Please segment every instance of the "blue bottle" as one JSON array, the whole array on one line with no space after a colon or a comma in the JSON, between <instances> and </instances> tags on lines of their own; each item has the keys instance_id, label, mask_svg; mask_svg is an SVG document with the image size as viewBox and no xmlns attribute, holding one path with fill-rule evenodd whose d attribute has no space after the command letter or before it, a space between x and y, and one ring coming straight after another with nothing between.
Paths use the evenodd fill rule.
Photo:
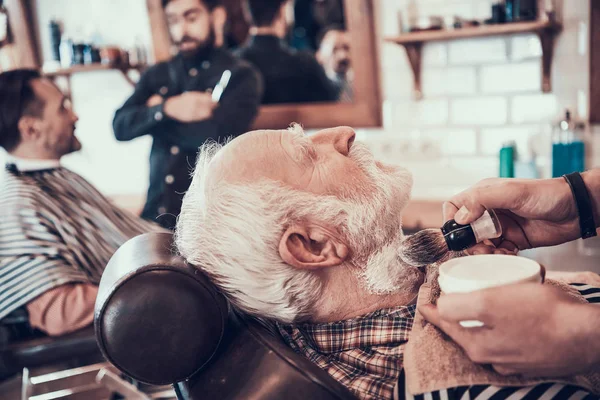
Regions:
<instances>
[{"instance_id":1,"label":"blue bottle","mask_svg":"<svg viewBox=\"0 0 600 400\"><path fill-rule=\"evenodd\" d=\"M583 139L583 130L584 126L581 124L576 124L573 133L573 137L572 141L570 145L569 153L571 162L570 168L571 172L583 172L585 169L585 143Z\"/></svg>"},{"instance_id":2,"label":"blue bottle","mask_svg":"<svg viewBox=\"0 0 600 400\"><path fill-rule=\"evenodd\" d=\"M571 172L571 166L570 145L572 133L572 128L571 115L569 110L566 110L565 115L565 119L559 122L556 130L553 136L552 151L552 177L560 177Z\"/></svg>"},{"instance_id":3,"label":"blue bottle","mask_svg":"<svg viewBox=\"0 0 600 400\"><path fill-rule=\"evenodd\" d=\"M552 162L552 177L559 177L574 172L583 172L585 169L585 143L583 137L583 123L575 124L572 120L570 111L566 110L564 120L560 121L553 137Z\"/></svg>"},{"instance_id":4,"label":"blue bottle","mask_svg":"<svg viewBox=\"0 0 600 400\"><path fill-rule=\"evenodd\" d=\"M508 142L504 143L500 151L500 155L499 157L500 161L499 176L503 178L511 178L515 177L514 167L515 155L515 150L516 144L513 140Z\"/></svg>"}]
</instances>

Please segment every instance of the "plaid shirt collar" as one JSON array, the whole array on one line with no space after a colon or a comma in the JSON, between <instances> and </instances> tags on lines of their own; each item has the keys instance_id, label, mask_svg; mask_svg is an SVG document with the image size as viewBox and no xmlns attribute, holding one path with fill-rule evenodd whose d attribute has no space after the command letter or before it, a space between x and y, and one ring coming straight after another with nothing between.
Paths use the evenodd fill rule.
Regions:
<instances>
[{"instance_id":1,"label":"plaid shirt collar","mask_svg":"<svg viewBox=\"0 0 600 400\"><path fill-rule=\"evenodd\" d=\"M276 324L277 329L287 345L326 371L335 379L346 386L361 399L391 399L394 388L402 371L404 347L408 339L413 323L416 305L411 305L379 310L353 319L328 323L290 325Z\"/></svg>"},{"instance_id":2,"label":"plaid shirt collar","mask_svg":"<svg viewBox=\"0 0 600 400\"><path fill-rule=\"evenodd\" d=\"M406 342L412 327L415 311L415 305L378 310L356 318L328 323L310 324L303 324L298 327L305 335L310 344L318 351L325 354L338 352L367 347L400 344Z\"/></svg>"}]
</instances>

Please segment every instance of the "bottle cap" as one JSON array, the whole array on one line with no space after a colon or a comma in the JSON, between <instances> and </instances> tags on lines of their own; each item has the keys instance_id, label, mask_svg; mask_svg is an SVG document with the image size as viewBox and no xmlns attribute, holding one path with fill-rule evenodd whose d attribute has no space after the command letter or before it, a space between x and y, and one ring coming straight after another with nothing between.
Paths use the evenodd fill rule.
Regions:
<instances>
[{"instance_id":1,"label":"bottle cap","mask_svg":"<svg viewBox=\"0 0 600 400\"><path fill-rule=\"evenodd\" d=\"M502 228L497 216L494 210L486 210L482 216L471 224L475 237L477 244L487 239L494 239L500 237L502 234Z\"/></svg>"}]
</instances>

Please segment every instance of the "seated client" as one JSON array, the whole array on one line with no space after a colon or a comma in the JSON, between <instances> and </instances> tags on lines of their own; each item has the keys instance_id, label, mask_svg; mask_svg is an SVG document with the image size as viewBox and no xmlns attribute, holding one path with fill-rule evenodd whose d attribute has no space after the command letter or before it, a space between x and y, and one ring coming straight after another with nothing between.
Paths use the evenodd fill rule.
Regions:
<instances>
[{"instance_id":1,"label":"seated client","mask_svg":"<svg viewBox=\"0 0 600 400\"><path fill-rule=\"evenodd\" d=\"M401 228L402 212L409 199L413 179L406 170L376 161L364 144L354 142L355 134L351 128L341 127L321 131L306 137L299 126L294 126L288 131L256 131L240 136L224 146L206 144L201 150L191 186L185 197L176 232L176 246L187 261L202 268L238 308L249 314L273 320L283 340L292 348L322 368L363 399L389 399L401 376L404 353L415 316L415 299L425 276L422 272L399 261L396 253L403 236Z\"/></svg>"},{"instance_id":2,"label":"seated client","mask_svg":"<svg viewBox=\"0 0 600 400\"><path fill-rule=\"evenodd\" d=\"M60 165L61 156L80 150L81 145L74 133L78 118L71 108L69 101L52 82L33 70L15 70L0 74L0 144L8 153L8 162L0 183L0 320L20 309L26 308L31 326L52 335L61 335L83 327L92 323L98 281L109 259L121 244L139 234L160 228L114 206L85 179Z\"/></svg>"}]
</instances>

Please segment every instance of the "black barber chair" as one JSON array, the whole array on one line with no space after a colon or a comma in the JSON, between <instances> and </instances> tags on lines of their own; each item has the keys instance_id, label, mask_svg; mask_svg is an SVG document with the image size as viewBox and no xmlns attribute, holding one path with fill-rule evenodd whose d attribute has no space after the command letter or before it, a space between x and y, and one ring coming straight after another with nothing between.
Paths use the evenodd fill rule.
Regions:
<instances>
[{"instance_id":1,"label":"black barber chair","mask_svg":"<svg viewBox=\"0 0 600 400\"><path fill-rule=\"evenodd\" d=\"M138 381L156 385L173 384L179 399L260 400L285 399L340 400L356 400L355 396L325 372L284 345L277 335L266 326L252 319L239 315L201 272L186 263L181 257L174 255L171 234L145 234L130 240L119 249L110 261L101 280L95 313L95 330L100 349L108 360L125 374Z\"/></svg>"}]
</instances>

